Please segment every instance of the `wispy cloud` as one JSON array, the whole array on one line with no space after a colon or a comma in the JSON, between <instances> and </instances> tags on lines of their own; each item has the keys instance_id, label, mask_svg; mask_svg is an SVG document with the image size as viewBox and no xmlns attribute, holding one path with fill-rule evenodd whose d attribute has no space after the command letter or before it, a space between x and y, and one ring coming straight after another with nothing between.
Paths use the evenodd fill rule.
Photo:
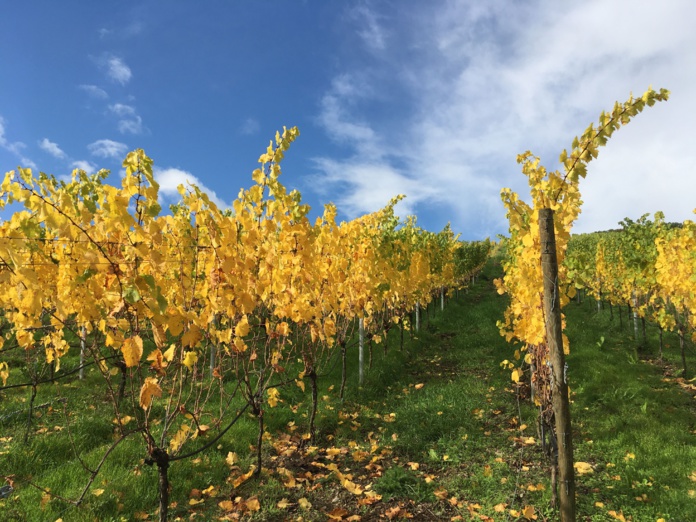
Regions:
<instances>
[{"instance_id":1,"label":"wispy cloud","mask_svg":"<svg viewBox=\"0 0 696 522\"><path fill-rule=\"evenodd\" d=\"M657 9L641 4L631 8L630 23L616 24L625 15L620 4L594 0L575 5L543 0L522 3L511 0L480 2L454 0L427 7L412 3L408 13L389 20L390 37L399 42L398 48L385 44L380 55L340 71L320 101L318 119L328 135L344 146L345 158L328 161L319 157L315 165L326 186L341 187L343 200L353 202L353 211L371 210L375 187L394 187L394 193L404 192L421 207L452 217L454 227L472 238L507 230L498 191L508 185L527 198L528 186L515 161L516 155L530 148L549 169L558 167L557 155L603 111L633 92L639 95L650 85L672 89L672 100L651 109L618 133L593 164L581 188L586 203L576 231L608 228L624 217L661 209L668 211L667 219L680 221L690 217L696 191L696 176L686 175L696 166L696 152L686 137L696 134L696 121L683 115L696 113L696 100L687 94L696 91L696 35L688 22L696 17L696 4L685 0L667 0ZM387 124L370 117L376 106L385 109L384 91L390 88L383 78L390 78L407 91L397 113ZM360 38L365 39L370 25L365 17L356 21ZM351 182L365 172L373 174L370 182ZM356 78L365 84L356 89ZM404 61L403 49L410 50Z\"/></svg>"},{"instance_id":2,"label":"wispy cloud","mask_svg":"<svg viewBox=\"0 0 696 522\"><path fill-rule=\"evenodd\" d=\"M138 114L135 108L129 105L117 103L118 104L109 105L109 110L119 118L118 127L119 131L123 134L141 134L143 130L142 119Z\"/></svg>"},{"instance_id":3,"label":"wispy cloud","mask_svg":"<svg viewBox=\"0 0 696 522\"><path fill-rule=\"evenodd\" d=\"M417 204L432 196L433 192L430 188L421 186L419 181L408 177L388 163L364 162L357 157L343 160L333 160L326 158L315 158L316 169L322 173L320 177L314 180L314 188L325 198L332 198L342 212L351 218L383 208L392 198L400 194L408 196L398 206L398 213L402 215L413 214Z\"/></svg>"},{"instance_id":4,"label":"wispy cloud","mask_svg":"<svg viewBox=\"0 0 696 522\"><path fill-rule=\"evenodd\" d=\"M84 171L88 174L92 174L97 171L97 166L90 162L85 160L79 160L72 162L70 166L75 169L79 169Z\"/></svg>"},{"instance_id":5,"label":"wispy cloud","mask_svg":"<svg viewBox=\"0 0 696 522\"><path fill-rule=\"evenodd\" d=\"M98 63L110 79L122 85L126 85L132 78L132 72L129 66L121 58L108 54L106 54L101 56Z\"/></svg>"},{"instance_id":6,"label":"wispy cloud","mask_svg":"<svg viewBox=\"0 0 696 522\"><path fill-rule=\"evenodd\" d=\"M113 37L126 38L130 38L141 34L145 29L145 23L141 20L135 20L125 26L116 30L103 27L97 30L97 33L102 40L108 39Z\"/></svg>"},{"instance_id":7,"label":"wispy cloud","mask_svg":"<svg viewBox=\"0 0 696 522\"><path fill-rule=\"evenodd\" d=\"M381 155L380 139L366 118L360 118L353 110L358 102L368 97L372 87L364 79L348 74L342 74L333 80L331 88L322 98L320 104L319 122L329 135L332 140L348 145L356 149L361 156L368 155L374 157Z\"/></svg>"},{"instance_id":8,"label":"wispy cloud","mask_svg":"<svg viewBox=\"0 0 696 522\"><path fill-rule=\"evenodd\" d=\"M108 93L103 89L97 86L88 84L82 84L77 87L86 93L92 98L97 99L108 99Z\"/></svg>"},{"instance_id":9,"label":"wispy cloud","mask_svg":"<svg viewBox=\"0 0 696 522\"><path fill-rule=\"evenodd\" d=\"M369 3L364 3L351 9L350 14L357 22L357 26L356 30L365 45L372 51L381 51L385 49L386 45L386 31L379 21L380 17L376 11L370 7Z\"/></svg>"},{"instance_id":10,"label":"wispy cloud","mask_svg":"<svg viewBox=\"0 0 696 522\"><path fill-rule=\"evenodd\" d=\"M0 147L11 153L19 159L23 167L37 168L37 165L29 158L24 155L23 150L27 147L23 142L17 141L12 142L6 138L6 123L3 117L0 115Z\"/></svg>"},{"instance_id":11,"label":"wispy cloud","mask_svg":"<svg viewBox=\"0 0 696 522\"><path fill-rule=\"evenodd\" d=\"M259 132L260 128L260 124L256 119L252 118L247 118L242 124L240 128L240 133L244 135L253 135Z\"/></svg>"},{"instance_id":12,"label":"wispy cloud","mask_svg":"<svg viewBox=\"0 0 696 522\"><path fill-rule=\"evenodd\" d=\"M177 188L181 185L187 186L192 185L197 186L202 192L206 193L212 202L214 202L221 210L229 206L217 196L215 192L207 187L194 175L186 171L176 168L165 168L163 169L154 167L154 175L156 180L160 186L160 194L168 201L175 202L180 200L180 195Z\"/></svg>"},{"instance_id":13,"label":"wispy cloud","mask_svg":"<svg viewBox=\"0 0 696 522\"><path fill-rule=\"evenodd\" d=\"M123 158L128 151L128 147L126 144L107 139L100 139L88 145L88 149L92 155L104 158L117 158L115 159Z\"/></svg>"},{"instance_id":14,"label":"wispy cloud","mask_svg":"<svg viewBox=\"0 0 696 522\"><path fill-rule=\"evenodd\" d=\"M52 156L58 159L62 159L66 158L65 152L55 143L46 138L44 138L38 143L40 148Z\"/></svg>"}]
</instances>

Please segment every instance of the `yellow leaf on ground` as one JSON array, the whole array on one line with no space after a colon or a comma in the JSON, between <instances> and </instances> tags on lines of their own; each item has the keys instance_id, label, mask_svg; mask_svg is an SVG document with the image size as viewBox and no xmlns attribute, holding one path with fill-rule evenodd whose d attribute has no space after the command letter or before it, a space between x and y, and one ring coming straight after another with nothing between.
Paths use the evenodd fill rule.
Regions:
<instances>
[{"instance_id":1,"label":"yellow leaf on ground","mask_svg":"<svg viewBox=\"0 0 696 522\"><path fill-rule=\"evenodd\" d=\"M259 499L255 496L246 500L245 504L248 511L258 511L261 509Z\"/></svg>"},{"instance_id":2,"label":"yellow leaf on ground","mask_svg":"<svg viewBox=\"0 0 696 522\"><path fill-rule=\"evenodd\" d=\"M523 508L522 512L522 516L523 516L527 519L531 520L535 520L537 519L537 515L535 513L535 508L532 506L527 505Z\"/></svg>"},{"instance_id":3,"label":"yellow leaf on ground","mask_svg":"<svg viewBox=\"0 0 696 522\"><path fill-rule=\"evenodd\" d=\"M581 475L593 473L593 469L591 465L589 463L583 462L576 462L574 465L575 469L579 475Z\"/></svg>"},{"instance_id":4,"label":"yellow leaf on ground","mask_svg":"<svg viewBox=\"0 0 696 522\"><path fill-rule=\"evenodd\" d=\"M433 492L436 497L441 500L443 500L447 499L448 495L448 494L447 490L443 489L438 489Z\"/></svg>"},{"instance_id":5,"label":"yellow leaf on ground","mask_svg":"<svg viewBox=\"0 0 696 522\"><path fill-rule=\"evenodd\" d=\"M219 501L218 506L224 511L231 511L235 509L235 504L233 501L229 500L225 500L220 502Z\"/></svg>"},{"instance_id":6,"label":"yellow leaf on ground","mask_svg":"<svg viewBox=\"0 0 696 522\"><path fill-rule=\"evenodd\" d=\"M311 509L312 505L306 498L302 497L298 501L299 506L304 510L308 510Z\"/></svg>"},{"instance_id":7,"label":"yellow leaf on ground","mask_svg":"<svg viewBox=\"0 0 696 522\"><path fill-rule=\"evenodd\" d=\"M342 481L342 483L343 487L351 493L355 495L360 495L364 492L363 491L360 487L360 486L349 480L346 479Z\"/></svg>"},{"instance_id":8,"label":"yellow leaf on ground","mask_svg":"<svg viewBox=\"0 0 696 522\"><path fill-rule=\"evenodd\" d=\"M97 496L101 496L104 492L106 490L102 489L94 489L92 492L93 495L99 497Z\"/></svg>"},{"instance_id":9,"label":"yellow leaf on ground","mask_svg":"<svg viewBox=\"0 0 696 522\"><path fill-rule=\"evenodd\" d=\"M342 508L335 508L330 512L326 513L330 520L342 520L347 514L348 516L348 511Z\"/></svg>"},{"instance_id":10,"label":"yellow leaf on ground","mask_svg":"<svg viewBox=\"0 0 696 522\"><path fill-rule=\"evenodd\" d=\"M275 505L280 509L286 509L291 506L291 504L286 497L282 499Z\"/></svg>"},{"instance_id":11,"label":"yellow leaf on ground","mask_svg":"<svg viewBox=\"0 0 696 522\"><path fill-rule=\"evenodd\" d=\"M238 477L233 481L233 487L236 488L251 477L255 471L256 467L252 465L250 470L245 474Z\"/></svg>"},{"instance_id":12,"label":"yellow leaf on ground","mask_svg":"<svg viewBox=\"0 0 696 522\"><path fill-rule=\"evenodd\" d=\"M228 452L226 459L226 463L230 466L231 466L235 465L238 461L238 455L234 452Z\"/></svg>"}]
</instances>

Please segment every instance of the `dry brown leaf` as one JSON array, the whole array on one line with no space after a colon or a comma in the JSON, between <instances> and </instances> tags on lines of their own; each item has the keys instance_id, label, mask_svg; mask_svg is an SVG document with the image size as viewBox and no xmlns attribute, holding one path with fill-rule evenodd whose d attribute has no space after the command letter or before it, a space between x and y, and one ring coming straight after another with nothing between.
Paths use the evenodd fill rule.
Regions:
<instances>
[{"instance_id":1,"label":"dry brown leaf","mask_svg":"<svg viewBox=\"0 0 696 522\"><path fill-rule=\"evenodd\" d=\"M331 511L332 512L326 513L330 520L342 520L347 514L348 516L348 511L342 508L336 508Z\"/></svg>"}]
</instances>

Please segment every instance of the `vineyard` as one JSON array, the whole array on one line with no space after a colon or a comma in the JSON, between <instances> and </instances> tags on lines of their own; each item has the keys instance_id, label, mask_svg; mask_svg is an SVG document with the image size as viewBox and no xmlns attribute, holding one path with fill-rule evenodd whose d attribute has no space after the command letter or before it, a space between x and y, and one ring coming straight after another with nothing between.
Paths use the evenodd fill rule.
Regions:
<instances>
[{"instance_id":1,"label":"vineyard","mask_svg":"<svg viewBox=\"0 0 696 522\"><path fill-rule=\"evenodd\" d=\"M299 133L295 127L276 134L252 175L253 186L240 192L231 209L220 209L195 186L179 186L181 200L166 212L161 207L151 159L138 149L126 156L120 188L106 183L109 173L75 171L70 183L26 169L8 172L0 188L0 206L19 209L0 225L0 442L3 516L9 520L131 520L135 519L368 520L411 518L427 520L545 520L577 518L592 520L687 520L693 518L694 456L689 441L696 429L688 375L696 267L694 223L666 224L661 216L623 221L621 231L572 237L569 230L580 211L579 181L613 132L669 93L651 90L614 107L560 155L564 173L548 172L529 151L518 158L531 185L532 207L506 188L502 194L510 222L510 236L501 242L461 242L449 226L437 234L421 229L413 216L402 220L394 214L399 195L380 211L340 224L332 204L313 223L299 193L282 186L280 164ZM604 408L621 417L636 435L617 446L593 438L606 429ZM548 240L540 238L542 213L547 211L558 262L554 291L543 287ZM607 332L588 340L561 308ZM575 460L568 411L569 398L579 412ZM559 312L557 345L549 328L552 308ZM659 366L642 364L658 345ZM660 429L664 429L665 444L646 443ZM679 344L680 373L672 364L676 352L667 346ZM661 416L683 411L678 421ZM622 382L627 374L644 383Z\"/></svg>"}]
</instances>

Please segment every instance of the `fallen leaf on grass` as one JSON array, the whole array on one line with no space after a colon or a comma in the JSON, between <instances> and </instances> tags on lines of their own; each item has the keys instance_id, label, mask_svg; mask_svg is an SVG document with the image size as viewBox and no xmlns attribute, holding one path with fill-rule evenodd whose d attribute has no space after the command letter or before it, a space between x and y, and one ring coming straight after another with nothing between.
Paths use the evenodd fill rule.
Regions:
<instances>
[{"instance_id":1,"label":"fallen leaf on grass","mask_svg":"<svg viewBox=\"0 0 696 522\"><path fill-rule=\"evenodd\" d=\"M258 511L261 509L259 499L255 496L246 500L245 503L246 509L249 511Z\"/></svg>"},{"instance_id":2,"label":"fallen leaf on grass","mask_svg":"<svg viewBox=\"0 0 696 522\"><path fill-rule=\"evenodd\" d=\"M341 482L343 487L351 493L355 495L360 495L364 492L363 491L360 487L360 486L349 480L345 479Z\"/></svg>"},{"instance_id":3,"label":"fallen leaf on grass","mask_svg":"<svg viewBox=\"0 0 696 522\"><path fill-rule=\"evenodd\" d=\"M443 489L438 489L433 492L436 497L441 500L446 500L448 496L448 494L447 490Z\"/></svg>"},{"instance_id":4,"label":"fallen leaf on grass","mask_svg":"<svg viewBox=\"0 0 696 522\"><path fill-rule=\"evenodd\" d=\"M253 474L256 468L253 464L250 470L245 474L238 477L233 481L233 487L236 488L250 478Z\"/></svg>"},{"instance_id":5,"label":"fallen leaf on grass","mask_svg":"<svg viewBox=\"0 0 696 522\"><path fill-rule=\"evenodd\" d=\"M340 508L336 508L331 511L332 512L326 513L330 520L342 520L348 513L349 512L344 509Z\"/></svg>"},{"instance_id":6,"label":"fallen leaf on grass","mask_svg":"<svg viewBox=\"0 0 696 522\"><path fill-rule=\"evenodd\" d=\"M238 461L238 455L234 452L228 452L226 459L226 463L230 466L234 466Z\"/></svg>"},{"instance_id":7,"label":"fallen leaf on grass","mask_svg":"<svg viewBox=\"0 0 696 522\"><path fill-rule=\"evenodd\" d=\"M307 499L303 497L298 500L299 505L302 509L307 510L311 509L312 505Z\"/></svg>"},{"instance_id":8,"label":"fallen leaf on grass","mask_svg":"<svg viewBox=\"0 0 696 522\"><path fill-rule=\"evenodd\" d=\"M225 500L220 502L219 501L218 506L224 511L231 511L235 509L235 504L233 501L229 500Z\"/></svg>"},{"instance_id":9,"label":"fallen leaf on grass","mask_svg":"<svg viewBox=\"0 0 696 522\"><path fill-rule=\"evenodd\" d=\"M529 520L535 520L539 517L535 514L535 508L532 506L528 505L523 508L522 512L522 516Z\"/></svg>"},{"instance_id":10,"label":"fallen leaf on grass","mask_svg":"<svg viewBox=\"0 0 696 522\"><path fill-rule=\"evenodd\" d=\"M591 464L584 462L576 462L574 465L575 469L579 475L581 475L593 473L593 469L591 465Z\"/></svg>"},{"instance_id":11,"label":"fallen leaf on grass","mask_svg":"<svg viewBox=\"0 0 696 522\"><path fill-rule=\"evenodd\" d=\"M97 497L102 495L103 494L105 490L103 489L96 489L92 491L92 494Z\"/></svg>"},{"instance_id":12,"label":"fallen leaf on grass","mask_svg":"<svg viewBox=\"0 0 696 522\"><path fill-rule=\"evenodd\" d=\"M276 505L279 509L286 509L292 505L288 500L287 498L284 498L280 500Z\"/></svg>"}]
</instances>

